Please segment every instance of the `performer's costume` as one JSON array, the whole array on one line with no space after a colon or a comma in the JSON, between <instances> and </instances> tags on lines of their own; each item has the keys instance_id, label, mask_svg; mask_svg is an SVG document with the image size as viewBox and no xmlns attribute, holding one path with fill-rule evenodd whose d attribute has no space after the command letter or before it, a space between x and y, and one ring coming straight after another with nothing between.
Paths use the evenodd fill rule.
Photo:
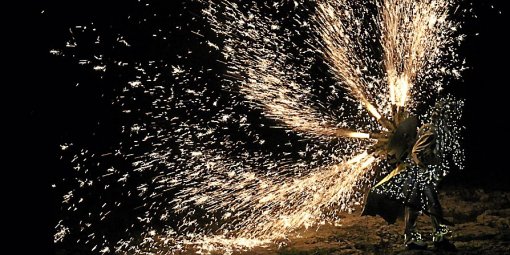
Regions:
<instances>
[{"instance_id":1,"label":"performer's costume","mask_svg":"<svg viewBox=\"0 0 510 255\"><path fill-rule=\"evenodd\" d=\"M426 246L416 228L416 221L421 212L430 216L434 232L433 241L436 248L454 250L455 246L444 237L447 232L446 225L452 224L444 219L436 188L440 178L438 171L440 171L439 160L437 153L436 134L434 126L430 124L422 125L417 132L418 121L416 117L411 116L404 119L389 136L389 140L385 144L384 150L378 149L384 152L391 162L396 164L396 168L371 189L366 200L363 215L380 215L389 223L394 223L400 212L404 209L405 229L404 233L406 247L410 249L425 249Z\"/></svg>"}]
</instances>

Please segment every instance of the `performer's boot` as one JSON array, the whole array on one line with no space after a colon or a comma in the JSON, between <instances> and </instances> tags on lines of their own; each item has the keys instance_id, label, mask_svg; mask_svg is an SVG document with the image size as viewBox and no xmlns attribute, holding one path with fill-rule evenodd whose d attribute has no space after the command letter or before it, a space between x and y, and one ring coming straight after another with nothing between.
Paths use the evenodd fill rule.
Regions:
<instances>
[{"instance_id":1,"label":"performer's boot","mask_svg":"<svg viewBox=\"0 0 510 255\"><path fill-rule=\"evenodd\" d=\"M450 242L446 236L449 234L449 230L447 226L443 224L441 224L437 217L431 214L431 218L433 227L433 235L432 235L434 247L438 250L449 251L455 251L457 250L454 244Z\"/></svg>"},{"instance_id":2,"label":"performer's boot","mask_svg":"<svg viewBox=\"0 0 510 255\"><path fill-rule=\"evenodd\" d=\"M427 248L427 244L422 240L421 235L417 232L416 227L416 221L420 213L420 211L406 205L405 210L405 231L404 235L405 243L406 248L410 250L423 250Z\"/></svg>"},{"instance_id":3,"label":"performer's boot","mask_svg":"<svg viewBox=\"0 0 510 255\"><path fill-rule=\"evenodd\" d=\"M424 191L428 201L428 206L432 223L433 231L432 235L434 247L439 250L448 251L456 251L455 245L448 240L446 236L449 234L449 230L443 221L442 208L438 198L437 193L433 187L429 186Z\"/></svg>"}]
</instances>

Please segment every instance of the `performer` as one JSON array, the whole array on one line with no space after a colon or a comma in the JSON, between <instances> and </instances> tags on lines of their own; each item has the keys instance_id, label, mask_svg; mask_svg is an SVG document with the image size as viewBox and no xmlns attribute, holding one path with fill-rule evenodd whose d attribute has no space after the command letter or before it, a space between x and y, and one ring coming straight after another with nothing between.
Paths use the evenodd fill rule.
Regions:
<instances>
[{"instance_id":1,"label":"performer","mask_svg":"<svg viewBox=\"0 0 510 255\"><path fill-rule=\"evenodd\" d=\"M452 224L444 219L437 193L437 187L440 177L438 173L440 169L436 138L435 127L431 124L422 125L417 132L418 120L413 116L402 115L404 120L400 122L393 132L388 133L388 140L384 142L384 146L380 143L376 144L379 154L383 154L397 167L372 188L367 197L362 215L380 215L389 223L394 223L400 211L404 209L405 228L404 233L405 245L407 249L426 249L427 245L417 230L416 221L421 212L431 217L433 232L433 242L436 249L451 251L455 250L455 246L445 237L448 232L447 226Z\"/></svg>"}]
</instances>

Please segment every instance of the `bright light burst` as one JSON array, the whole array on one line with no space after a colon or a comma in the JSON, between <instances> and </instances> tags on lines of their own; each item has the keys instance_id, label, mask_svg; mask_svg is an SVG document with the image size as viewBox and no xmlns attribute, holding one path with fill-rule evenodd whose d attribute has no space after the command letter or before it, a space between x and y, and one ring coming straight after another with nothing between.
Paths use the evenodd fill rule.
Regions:
<instances>
[{"instance_id":1,"label":"bright light burst","mask_svg":"<svg viewBox=\"0 0 510 255\"><path fill-rule=\"evenodd\" d=\"M409 111L426 123L430 118L430 111L418 112L419 106L432 106L449 77L458 77L462 67L455 51L458 41L463 38L457 34L458 23L450 18L458 4L452 0L379 0L365 1L343 0L330 1L322 0L273 1L261 4L251 1L205 1L197 1L203 10L200 16L214 33L207 39L207 47L222 54L221 62L226 68L220 89L211 87L203 78L207 72L197 70L184 61L177 64L151 61L115 62L111 65L135 67L136 78L127 82L115 103L122 106L125 114L134 114L130 104L139 97L151 103L134 123L123 126L124 141L112 151L99 156L94 151L62 145L72 159L77 176L64 186L73 186L63 194L63 216L57 227L55 242L75 242L99 253L110 252L144 254L162 254L189 249L202 252L218 249L249 248L287 239L301 228L339 220L338 211L352 211L363 202L364 190L374 183L374 166L386 163L375 155L366 152L376 141L371 134L392 130L396 111ZM455 163L462 162L462 150L458 142L461 103L445 96L445 108L449 129L440 131L440 142L446 155L451 154ZM123 233L115 238L98 226L122 214L131 209L126 229L115 229ZM278 149L263 147L281 144L261 132L267 124L281 126L279 130L284 146ZM101 58L79 59L79 64L90 65L98 72L108 72L109 65L97 62ZM174 81L158 81L163 69L169 66ZM119 35L117 41L130 48L129 39ZM74 35L65 52L76 48ZM449 156L443 156L443 171L447 171ZM123 164L107 164L108 160L121 160ZM189 31L203 39L205 32ZM52 54L61 55L61 50L51 50Z\"/></svg>"}]
</instances>

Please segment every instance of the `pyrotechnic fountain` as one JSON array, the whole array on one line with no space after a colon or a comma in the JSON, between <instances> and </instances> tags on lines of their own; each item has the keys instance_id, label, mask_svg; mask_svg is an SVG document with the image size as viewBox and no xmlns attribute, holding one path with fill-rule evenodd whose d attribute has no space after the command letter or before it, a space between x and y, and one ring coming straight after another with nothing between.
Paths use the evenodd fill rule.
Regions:
<instances>
[{"instance_id":1,"label":"pyrotechnic fountain","mask_svg":"<svg viewBox=\"0 0 510 255\"><path fill-rule=\"evenodd\" d=\"M341 0L283 1L264 3L237 1L203 1L201 18L206 19L216 37L207 40L207 46L222 53L221 63L226 68L220 88L209 88L207 82L194 86L207 71L196 71L183 65L171 65L174 82L160 82L157 66L165 63L123 63L135 67L138 73L119 94L116 103L124 107L123 112L131 115L130 103L135 94L150 103L140 119L123 128L124 142L101 157L86 149L63 145L75 164L76 178L63 185L71 188L64 194L62 219L57 226L56 241L89 243L95 252L125 252L139 254L160 254L189 248L201 250L247 248L290 237L297 229L339 220L337 212L351 210L362 202L364 188L374 184L375 166L386 164L378 152L407 113L417 115L422 122L429 122L434 103L441 102L444 129L439 132L444 155L441 170L445 175L452 161L459 165L463 158L459 143L461 102L440 93L449 78L458 78L463 67L455 50L462 37L457 32L459 24L450 17L458 5L454 0L391 0L355 1ZM129 229L116 229L131 232L114 241L96 228L103 222L116 217L125 209L133 210L135 222L129 223ZM272 150L264 145L269 142L260 132L266 124L252 120L258 114L267 123L278 125L278 132L286 135L288 147ZM104 164L113 157L129 164L122 167ZM319 74L331 77L326 81L316 77L318 67L328 69ZM108 65L93 65L96 71L108 70ZM120 194L94 197L96 191ZM87 234L74 236L66 237L75 231ZM119 37L127 46L129 40ZM73 222L72 217L84 217Z\"/></svg>"}]
</instances>

